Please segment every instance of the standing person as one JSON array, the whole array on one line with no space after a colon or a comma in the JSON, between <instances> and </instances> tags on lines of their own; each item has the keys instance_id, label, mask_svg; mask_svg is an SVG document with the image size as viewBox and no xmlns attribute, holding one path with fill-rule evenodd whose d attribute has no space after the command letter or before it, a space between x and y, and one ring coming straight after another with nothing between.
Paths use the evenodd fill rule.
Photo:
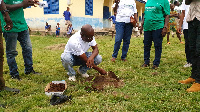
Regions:
<instances>
[{"instance_id":1,"label":"standing person","mask_svg":"<svg viewBox=\"0 0 200 112\"><path fill-rule=\"evenodd\" d=\"M6 86L5 85L5 81L3 77L3 63L4 59L3 55L4 55L3 43L2 34L2 29L1 24L0 25L0 91L4 90L13 92L17 92L18 94L19 90L17 89L10 88ZM8 13L8 10L6 9L4 1L2 0L0 3L1 16L0 14L1 17L2 15L6 24L3 29L5 28L6 31L7 29L7 31L12 29L13 25L13 24ZM1 22L2 21L3 21L3 19L2 19L1 18L0 24Z\"/></svg>"},{"instance_id":2,"label":"standing person","mask_svg":"<svg viewBox=\"0 0 200 112\"><path fill-rule=\"evenodd\" d=\"M56 36L57 38L60 34L60 26L59 25L61 24L57 23L56 30Z\"/></svg>"},{"instance_id":3,"label":"standing person","mask_svg":"<svg viewBox=\"0 0 200 112\"><path fill-rule=\"evenodd\" d=\"M67 29L67 37L69 38L72 34L74 30L73 29L72 24L69 24L68 28Z\"/></svg>"},{"instance_id":4,"label":"standing person","mask_svg":"<svg viewBox=\"0 0 200 112\"><path fill-rule=\"evenodd\" d=\"M144 42L143 40L144 46L144 63L142 66L142 67L146 67L150 65L150 53L152 42L152 41L154 42L155 54L155 58L153 62L153 66L152 69L157 69L160 63L161 56L162 50L162 46L163 36L164 38L167 32L167 28L169 20L170 10L170 6L168 0L148 0L145 6L144 18L142 24L140 28L140 32L141 34L144 27Z\"/></svg>"},{"instance_id":5,"label":"standing person","mask_svg":"<svg viewBox=\"0 0 200 112\"><path fill-rule=\"evenodd\" d=\"M80 66L78 70L78 71L82 76L83 77L89 77L88 73L87 75L87 69L88 71L91 67L92 68L96 70L101 74L104 75L108 73L104 70L98 67L97 65L101 63L102 59L103 58L99 55L99 51L97 45L97 44L94 37L94 30L91 25L87 24L83 26L82 25L81 31L79 31L70 37L65 47L64 53L62 53L61 58L62 63L64 67L68 72L69 77L68 79L72 81L76 81L76 76L75 78L76 73L74 69L73 70L73 66ZM94 50L91 52L87 52L87 51L90 47Z\"/></svg>"},{"instance_id":6,"label":"standing person","mask_svg":"<svg viewBox=\"0 0 200 112\"><path fill-rule=\"evenodd\" d=\"M193 83L193 85L185 91L190 92L195 92L200 91L200 0L185 0L185 4L188 5L190 4L189 12L188 12L186 21L188 22L188 31L189 43L190 53L192 61L192 66L191 75L188 79L180 81L178 82L184 84Z\"/></svg>"},{"instance_id":7,"label":"standing person","mask_svg":"<svg viewBox=\"0 0 200 112\"><path fill-rule=\"evenodd\" d=\"M190 5L186 5L185 2L185 0L183 0L181 9L182 11L181 15L180 16L179 28L178 29L179 34L181 34L181 31L183 27L183 31L185 42L185 49L186 59L187 63L182 67L191 67L192 65L191 57L190 53L189 44L188 27L188 22L187 24L186 18L188 14Z\"/></svg>"},{"instance_id":8,"label":"standing person","mask_svg":"<svg viewBox=\"0 0 200 112\"><path fill-rule=\"evenodd\" d=\"M48 32L51 31L51 25L50 25L46 22L45 30L45 34L46 36Z\"/></svg>"},{"instance_id":9,"label":"standing person","mask_svg":"<svg viewBox=\"0 0 200 112\"><path fill-rule=\"evenodd\" d=\"M15 58L18 54L18 52L16 50L17 40L19 41L22 48L22 52L24 61L25 71L24 71L27 75L31 73L35 74L39 74L33 70L32 51L32 47L28 29L27 24L24 17L24 13L23 9L28 7L31 6L35 6L35 4L39 1L35 0L4 0L5 3L7 8L10 12L9 13L11 19L13 23L13 27L12 29L8 31L3 29L3 35L5 39L6 45L6 52L7 62L9 67L11 78L21 80L20 76L19 75L17 64L15 60ZM3 27L6 24L3 20L1 24Z\"/></svg>"},{"instance_id":10,"label":"standing person","mask_svg":"<svg viewBox=\"0 0 200 112\"><path fill-rule=\"evenodd\" d=\"M116 15L117 13L115 11L114 15L113 15L108 18L111 22L112 20L112 39L115 31L116 18Z\"/></svg>"},{"instance_id":11,"label":"standing person","mask_svg":"<svg viewBox=\"0 0 200 112\"><path fill-rule=\"evenodd\" d=\"M124 0L118 1L120 0L115 0L115 3L114 12L117 12L116 17L116 22L115 26L116 32L115 39L114 50L113 52L111 61L114 62L115 62L116 58L117 58L118 52L119 51L122 40L123 40L122 54L121 59L122 61L126 61L127 54L129 47L131 37L132 33L133 26L130 22L130 17L133 15L137 23L137 13L136 4L134 0Z\"/></svg>"},{"instance_id":12,"label":"standing person","mask_svg":"<svg viewBox=\"0 0 200 112\"><path fill-rule=\"evenodd\" d=\"M179 17L179 13L178 12L174 10L174 6L175 8L174 4L170 4L170 10L171 8L169 19L168 27L167 40L167 44L170 44L169 39L170 31L175 32L176 32L177 36L179 39L180 43L184 43L181 41L181 37L177 29L177 20Z\"/></svg>"},{"instance_id":13,"label":"standing person","mask_svg":"<svg viewBox=\"0 0 200 112\"><path fill-rule=\"evenodd\" d=\"M69 24L72 24L70 20L70 18L71 14L69 10L71 9L69 8L68 6L66 11L64 11L63 16L64 16L66 21L65 24L65 26L66 24L68 28Z\"/></svg>"}]
</instances>

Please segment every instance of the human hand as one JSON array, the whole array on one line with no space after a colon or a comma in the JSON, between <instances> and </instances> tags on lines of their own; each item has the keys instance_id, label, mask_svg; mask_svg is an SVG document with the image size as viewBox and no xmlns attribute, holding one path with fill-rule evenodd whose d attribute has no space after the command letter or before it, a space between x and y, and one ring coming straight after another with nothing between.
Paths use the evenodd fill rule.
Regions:
<instances>
[{"instance_id":1,"label":"human hand","mask_svg":"<svg viewBox=\"0 0 200 112\"><path fill-rule=\"evenodd\" d=\"M94 59L89 57L86 64L88 66L86 67L92 68L94 64Z\"/></svg>"},{"instance_id":2,"label":"human hand","mask_svg":"<svg viewBox=\"0 0 200 112\"><path fill-rule=\"evenodd\" d=\"M166 37L165 36L167 33L167 29L168 28L164 27L161 33L162 37Z\"/></svg>"},{"instance_id":3,"label":"human hand","mask_svg":"<svg viewBox=\"0 0 200 112\"><path fill-rule=\"evenodd\" d=\"M13 23L9 15L10 14L5 14L4 19L6 23L6 25L4 27L5 30L7 31L12 29L13 27Z\"/></svg>"},{"instance_id":4,"label":"human hand","mask_svg":"<svg viewBox=\"0 0 200 112\"><path fill-rule=\"evenodd\" d=\"M141 34L142 34L143 28L143 26L141 26L139 27L140 33Z\"/></svg>"},{"instance_id":5,"label":"human hand","mask_svg":"<svg viewBox=\"0 0 200 112\"><path fill-rule=\"evenodd\" d=\"M180 35L181 33L182 35L181 28L180 26L177 30L177 31Z\"/></svg>"},{"instance_id":6,"label":"human hand","mask_svg":"<svg viewBox=\"0 0 200 112\"><path fill-rule=\"evenodd\" d=\"M32 6L36 7L35 4L38 4L39 1L37 0L23 0L22 3L23 8L28 8L26 7Z\"/></svg>"},{"instance_id":7,"label":"human hand","mask_svg":"<svg viewBox=\"0 0 200 112\"><path fill-rule=\"evenodd\" d=\"M115 4L116 2L117 4L121 1L119 0L115 0Z\"/></svg>"}]
</instances>

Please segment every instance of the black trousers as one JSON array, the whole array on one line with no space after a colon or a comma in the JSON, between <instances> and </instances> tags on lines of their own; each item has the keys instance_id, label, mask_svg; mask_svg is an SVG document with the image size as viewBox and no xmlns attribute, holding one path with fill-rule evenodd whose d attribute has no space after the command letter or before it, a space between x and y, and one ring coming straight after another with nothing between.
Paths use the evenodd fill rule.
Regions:
<instances>
[{"instance_id":1,"label":"black trousers","mask_svg":"<svg viewBox=\"0 0 200 112\"><path fill-rule=\"evenodd\" d=\"M188 63L192 63L191 58L189 46L189 42L188 29L185 29L183 30L185 42L185 48L186 60Z\"/></svg>"}]
</instances>

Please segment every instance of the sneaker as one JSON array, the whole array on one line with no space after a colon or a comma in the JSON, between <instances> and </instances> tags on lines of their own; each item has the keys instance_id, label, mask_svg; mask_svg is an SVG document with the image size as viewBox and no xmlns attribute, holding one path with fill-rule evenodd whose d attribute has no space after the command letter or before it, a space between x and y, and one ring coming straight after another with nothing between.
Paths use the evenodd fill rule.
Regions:
<instances>
[{"instance_id":1,"label":"sneaker","mask_svg":"<svg viewBox=\"0 0 200 112\"><path fill-rule=\"evenodd\" d=\"M152 69L158 69L158 66L157 65L153 65Z\"/></svg>"},{"instance_id":2,"label":"sneaker","mask_svg":"<svg viewBox=\"0 0 200 112\"><path fill-rule=\"evenodd\" d=\"M113 62L115 62L116 58L113 57L111 60Z\"/></svg>"},{"instance_id":3,"label":"sneaker","mask_svg":"<svg viewBox=\"0 0 200 112\"><path fill-rule=\"evenodd\" d=\"M188 79L184 80L178 81L178 83L185 84L187 84L195 82L195 79L194 79L190 77Z\"/></svg>"},{"instance_id":4,"label":"sneaker","mask_svg":"<svg viewBox=\"0 0 200 112\"><path fill-rule=\"evenodd\" d=\"M183 67L188 68L186 67L191 67L193 65L190 63L186 63Z\"/></svg>"},{"instance_id":5,"label":"sneaker","mask_svg":"<svg viewBox=\"0 0 200 112\"><path fill-rule=\"evenodd\" d=\"M200 83L194 83L191 87L186 90L188 92L196 92L200 91Z\"/></svg>"},{"instance_id":6,"label":"sneaker","mask_svg":"<svg viewBox=\"0 0 200 112\"><path fill-rule=\"evenodd\" d=\"M71 81L76 81L76 77L74 76L69 76L68 80L69 79Z\"/></svg>"},{"instance_id":7,"label":"sneaker","mask_svg":"<svg viewBox=\"0 0 200 112\"><path fill-rule=\"evenodd\" d=\"M10 77L13 79L18 79L20 82L21 79L19 75L14 75Z\"/></svg>"},{"instance_id":8,"label":"sneaker","mask_svg":"<svg viewBox=\"0 0 200 112\"><path fill-rule=\"evenodd\" d=\"M81 74L82 77L87 78L90 76L86 73L82 74L79 70L80 69L77 70L79 74Z\"/></svg>"},{"instance_id":9,"label":"sneaker","mask_svg":"<svg viewBox=\"0 0 200 112\"><path fill-rule=\"evenodd\" d=\"M148 67L150 65L148 64L143 63L145 64L141 65L141 67Z\"/></svg>"},{"instance_id":10,"label":"sneaker","mask_svg":"<svg viewBox=\"0 0 200 112\"><path fill-rule=\"evenodd\" d=\"M32 73L33 74L40 75L40 73L38 72L36 72L33 70L29 71L26 71L25 74L28 75Z\"/></svg>"}]
</instances>

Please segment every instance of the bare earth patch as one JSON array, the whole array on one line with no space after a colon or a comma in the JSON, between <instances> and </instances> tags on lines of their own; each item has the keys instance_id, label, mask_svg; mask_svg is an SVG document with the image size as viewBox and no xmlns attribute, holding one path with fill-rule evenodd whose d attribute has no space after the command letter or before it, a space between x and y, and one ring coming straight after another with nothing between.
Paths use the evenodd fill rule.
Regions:
<instances>
[{"instance_id":1,"label":"bare earth patch","mask_svg":"<svg viewBox=\"0 0 200 112\"><path fill-rule=\"evenodd\" d=\"M124 82L117 77L112 71L109 71L107 75L103 75L91 76L86 79L86 81L91 83L91 86L91 89L96 90L103 90L105 87L110 86L118 88L118 87L122 87L124 84ZM86 87L85 89L86 89L90 88L90 87Z\"/></svg>"},{"instance_id":2,"label":"bare earth patch","mask_svg":"<svg viewBox=\"0 0 200 112\"><path fill-rule=\"evenodd\" d=\"M58 44L50 46L45 47L45 49L52 50L61 50L65 48L66 43L61 43L63 44Z\"/></svg>"}]
</instances>

